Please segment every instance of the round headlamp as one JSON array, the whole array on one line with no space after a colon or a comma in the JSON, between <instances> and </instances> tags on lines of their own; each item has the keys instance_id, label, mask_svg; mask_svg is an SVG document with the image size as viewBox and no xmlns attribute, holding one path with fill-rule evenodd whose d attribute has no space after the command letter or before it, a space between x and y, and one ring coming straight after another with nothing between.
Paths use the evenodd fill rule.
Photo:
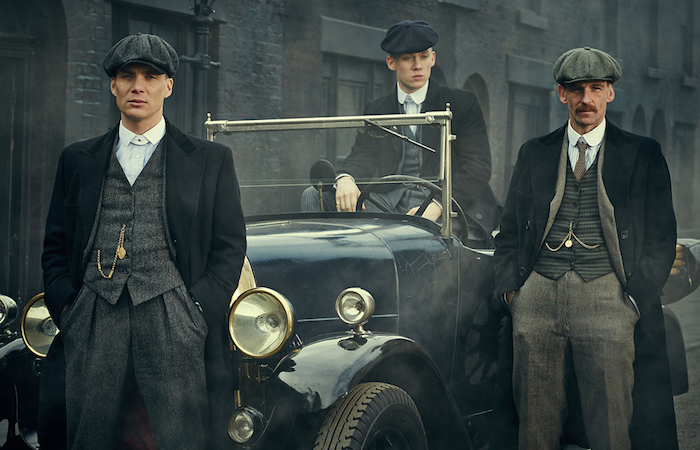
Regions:
<instances>
[{"instance_id":1,"label":"round headlamp","mask_svg":"<svg viewBox=\"0 0 700 450\"><path fill-rule=\"evenodd\" d=\"M228 429L229 436L236 442L242 444L248 442L254 435L257 430L262 429L262 414L258 411L248 407L236 409L229 420Z\"/></svg>"},{"instance_id":2,"label":"round headlamp","mask_svg":"<svg viewBox=\"0 0 700 450\"><path fill-rule=\"evenodd\" d=\"M286 343L292 335L294 326L294 314L292 305L286 298L272 289L264 288L253 288L240 295L232 304L228 320L229 335L238 349L246 355L256 358L266 358L278 352Z\"/></svg>"},{"instance_id":3,"label":"round headlamp","mask_svg":"<svg viewBox=\"0 0 700 450\"><path fill-rule=\"evenodd\" d=\"M370 320L375 308L375 301L371 294L365 290L360 288L349 288L340 293L336 301L335 308L338 315L342 321L354 327L356 331L363 331L361 327Z\"/></svg>"},{"instance_id":4,"label":"round headlamp","mask_svg":"<svg viewBox=\"0 0 700 450\"><path fill-rule=\"evenodd\" d=\"M10 326L16 319L18 314L18 310L16 302L11 298L7 296L0 295L0 330Z\"/></svg>"},{"instance_id":5,"label":"round headlamp","mask_svg":"<svg viewBox=\"0 0 700 450\"><path fill-rule=\"evenodd\" d=\"M55 337L59 332L58 328L51 317L44 301L44 292L32 298L24 308L21 321L21 329L22 337L27 347L31 352L40 357L46 357L49 349Z\"/></svg>"}]
</instances>

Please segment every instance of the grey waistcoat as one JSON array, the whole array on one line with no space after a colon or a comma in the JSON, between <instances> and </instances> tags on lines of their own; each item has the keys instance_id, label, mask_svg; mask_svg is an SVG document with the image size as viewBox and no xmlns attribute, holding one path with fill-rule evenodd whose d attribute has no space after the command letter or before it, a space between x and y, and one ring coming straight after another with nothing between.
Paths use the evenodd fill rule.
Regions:
<instances>
[{"instance_id":1,"label":"grey waistcoat","mask_svg":"<svg viewBox=\"0 0 700 450\"><path fill-rule=\"evenodd\" d=\"M614 270L603 232L598 207L597 178L598 159L597 158L578 183L569 165L567 164L566 183L562 202L550 231L547 236L545 242L552 248L557 248L565 239L569 231L570 223L573 222L573 231L576 236L587 245L598 245L593 249L584 248L575 238L571 238L572 243L571 247L562 246L555 252L550 251L544 244L541 248L533 270L551 279L556 279L569 270L574 269L586 282L607 274Z\"/></svg>"},{"instance_id":2,"label":"grey waistcoat","mask_svg":"<svg viewBox=\"0 0 700 450\"><path fill-rule=\"evenodd\" d=\"M124 288L128 291L135 306L184 284L176 268L169 246L166 219L164 214L165 194L165 162L164 139L163 139L132 187L125 176L114 151L104 181L96 220L92 232L93 238L84 280L87 285L112 304L116 303ZM122 227L124 227L124 248L126 252L124 259L117 258L112 277L107 280L103 275L108 276L112 268ZM97 258L98 249L100 253L102 274L98 271Z\"/></svg>"}]
</instances>

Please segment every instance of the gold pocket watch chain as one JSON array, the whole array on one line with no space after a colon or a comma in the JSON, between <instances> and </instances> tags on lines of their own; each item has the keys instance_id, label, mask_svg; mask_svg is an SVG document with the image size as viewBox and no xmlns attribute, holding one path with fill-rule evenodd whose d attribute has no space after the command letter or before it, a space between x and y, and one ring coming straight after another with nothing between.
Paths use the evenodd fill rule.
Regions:
<instances>
[{"instance_id":1,"label":"gold pocket watch chain","mask_svg":"<svg viewBox=\"0 0 700 450\"><path fill-rule=\"evenodd\" d=\"M582 241L574 234L573 229L573 221L570 221L570 225L569 230L567 234L564 238L562 242L556 248L552 248L548 243L545 243L546 246L550 251L555 252L559 250L564 246L568 248L572 247L573 243L572 238L576 240L583 248L588 249L594 249L600 246L600 244L592 245L586 244Z\"/></svg>"},{"instance_id":2,"label":"gold pocket watch chain","mask_svg":"<svg viewBox=\"0 0 700 450\"><path fill-rule=\"evenodd\" d=\"M97 253L97 262L98 270L102 277L106 279L111 279L115 271L116 265L118 259L124 259L126 255L126 251L123 246L125 235L126 224L123 224L119 236L118 243L113 262L111 269L108 275L105 275L102 269L101 262L101 252L98 248Z\"/></svg>"}]
</instances>

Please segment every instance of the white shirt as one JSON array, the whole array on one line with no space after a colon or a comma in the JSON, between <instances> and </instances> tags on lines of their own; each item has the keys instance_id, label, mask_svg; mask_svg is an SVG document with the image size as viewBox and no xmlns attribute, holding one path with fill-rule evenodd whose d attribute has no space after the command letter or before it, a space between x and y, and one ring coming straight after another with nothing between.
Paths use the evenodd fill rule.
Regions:
<instances>
[{"instance_id":1,"label":"white shirt","mask_svg":"<svg viewBox=\"0 0 700 450\"><path fill-rule=\"evenodd\" d=\"M420 113L422 105L427 95L428 85L428 81L420 88L412 93L409 94L403 91L397 81L397 95L399 103L404 105L405 114L416 114ZM410 125L411 131L415 134L418 125ZM410 99L411 101L406 101Z\"/></svg>"},{"instance_id":2,"label":"white shirt","mask_svg":"<svg viewBox=\"0 0 700 450\"><path fill-rule=\"evenodd\" d=\"M574 130L569 120L567 129L569 145L568 149L569 162L573 171L579 156L579 151L576 145L580 137L583 137L590 147L586 150L585 159L585 169L587 170L591 165L595 159L602 143L605 134L606 126L606 119L603 117L603 121L596 127L584 135L580 135Z\"/></svg>"},{"instance_id":3,"label":"white shirt","mask_svg":"<svg viewBox=\"0 0 700 450\"><path fill-rule=\"evenodd\" d=\"M129 183L133 185L159 144L166 132L165 118L161 118L161 121L142 135L137 135L129 130L120 122L116 154L119 162Z\"/></svg>"}]
</instances>

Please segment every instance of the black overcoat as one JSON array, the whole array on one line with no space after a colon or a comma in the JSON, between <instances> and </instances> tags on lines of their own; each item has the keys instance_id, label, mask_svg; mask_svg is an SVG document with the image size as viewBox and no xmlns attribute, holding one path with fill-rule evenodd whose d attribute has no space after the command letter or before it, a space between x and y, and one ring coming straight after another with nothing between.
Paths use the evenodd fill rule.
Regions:
<instances>
[{"instance_id":1,"label":"black overcoat","mask_svg":"<svg viewBox=\"0 0 700 450\"><path fill-rule=\"evenodd\" d=\"M487 217L479 216L478 220L486 222L482 227L490 232L495 227L500 213L500 205L489 186L491 174L491 156L486 127L481 108L474 93L465 90L446 87L430 78L426 97L421 112L444 111L448 104L453 114L451 133L457 137L452 143L452 196L459 204L465 210L477 200L479 204L473 207ZM337 172L351 174L357 181L370 179L376 175L380 177L398 174L403 156L403 141L378 130L369 129L369 132L360 131L350 153ZM392 91L367 103L363 115L401 114L396 85ZM422 177L426 178L437 177L439 168L439 154L426 151L424 155ZM422 142L433 149L439 149L440 129L436 126L423 126Z\"/></svg>"},{"instance_id":2,"label":"black overcoat","mask_svg":"<svg viewBox=\"0 0 700 450\"><path fill-rule=\"evenodd\" d=\"M232 153L228 147L186 135L166 121L165 147L166 157L166 212L171 249L178 270L187 288L202 306L209 328L205 352L212 424L211 437L226 443L226 421L230 411L232 393L230 364L225 319L231 297L238 283L246 249L245 227ZM60 315L64 307L75 299L81 287L86 265L83 255L95 218L102 185L118 130L118 126L101 137L76 143L67 147L60 156L47 222L42 266L44 270L45 300L54 321L60 326ZM42 384L42 397L60 385L62 350L61 343L58 338L47 356ZM55 402L41 400L42 415L54 419ZM39 424L45 435L55 433L48 424Z\"/></svg>"},{"instance_id":3,"label":"black overcoat","mask_svg":"<svg viewBox=\"0 0 700 450\"><path fill-rule=\"evenodd\" d=\"M626 279L623 289L636 300L641 316L635 328L636 359L635 363L634 414L631 426L631 437L634 449L677 449L676 431L662 311L659 298L675 257L676 225L671 193L671 184L668 169L660 147L656 141L621 130L608 121L606 129L602 179L609 199L613 206L618 238ZM501 231L496 238L495 265L497 294L518 290L530 274L541 244L550 209L550 203L554 196L562 145L566 130L566 125L548 135L528 141L521 147L501 219ZM503 408L503 399L511 400L502 392L509 390L509 377L502 375L497 391L502 395L495 405L496 412ZM496 414L494 422L496 429L513 422ZM500 430L493 434L501 440L510 433ZM509 371L507 361L503 367Z\"/></svg>"}]
</instances>

